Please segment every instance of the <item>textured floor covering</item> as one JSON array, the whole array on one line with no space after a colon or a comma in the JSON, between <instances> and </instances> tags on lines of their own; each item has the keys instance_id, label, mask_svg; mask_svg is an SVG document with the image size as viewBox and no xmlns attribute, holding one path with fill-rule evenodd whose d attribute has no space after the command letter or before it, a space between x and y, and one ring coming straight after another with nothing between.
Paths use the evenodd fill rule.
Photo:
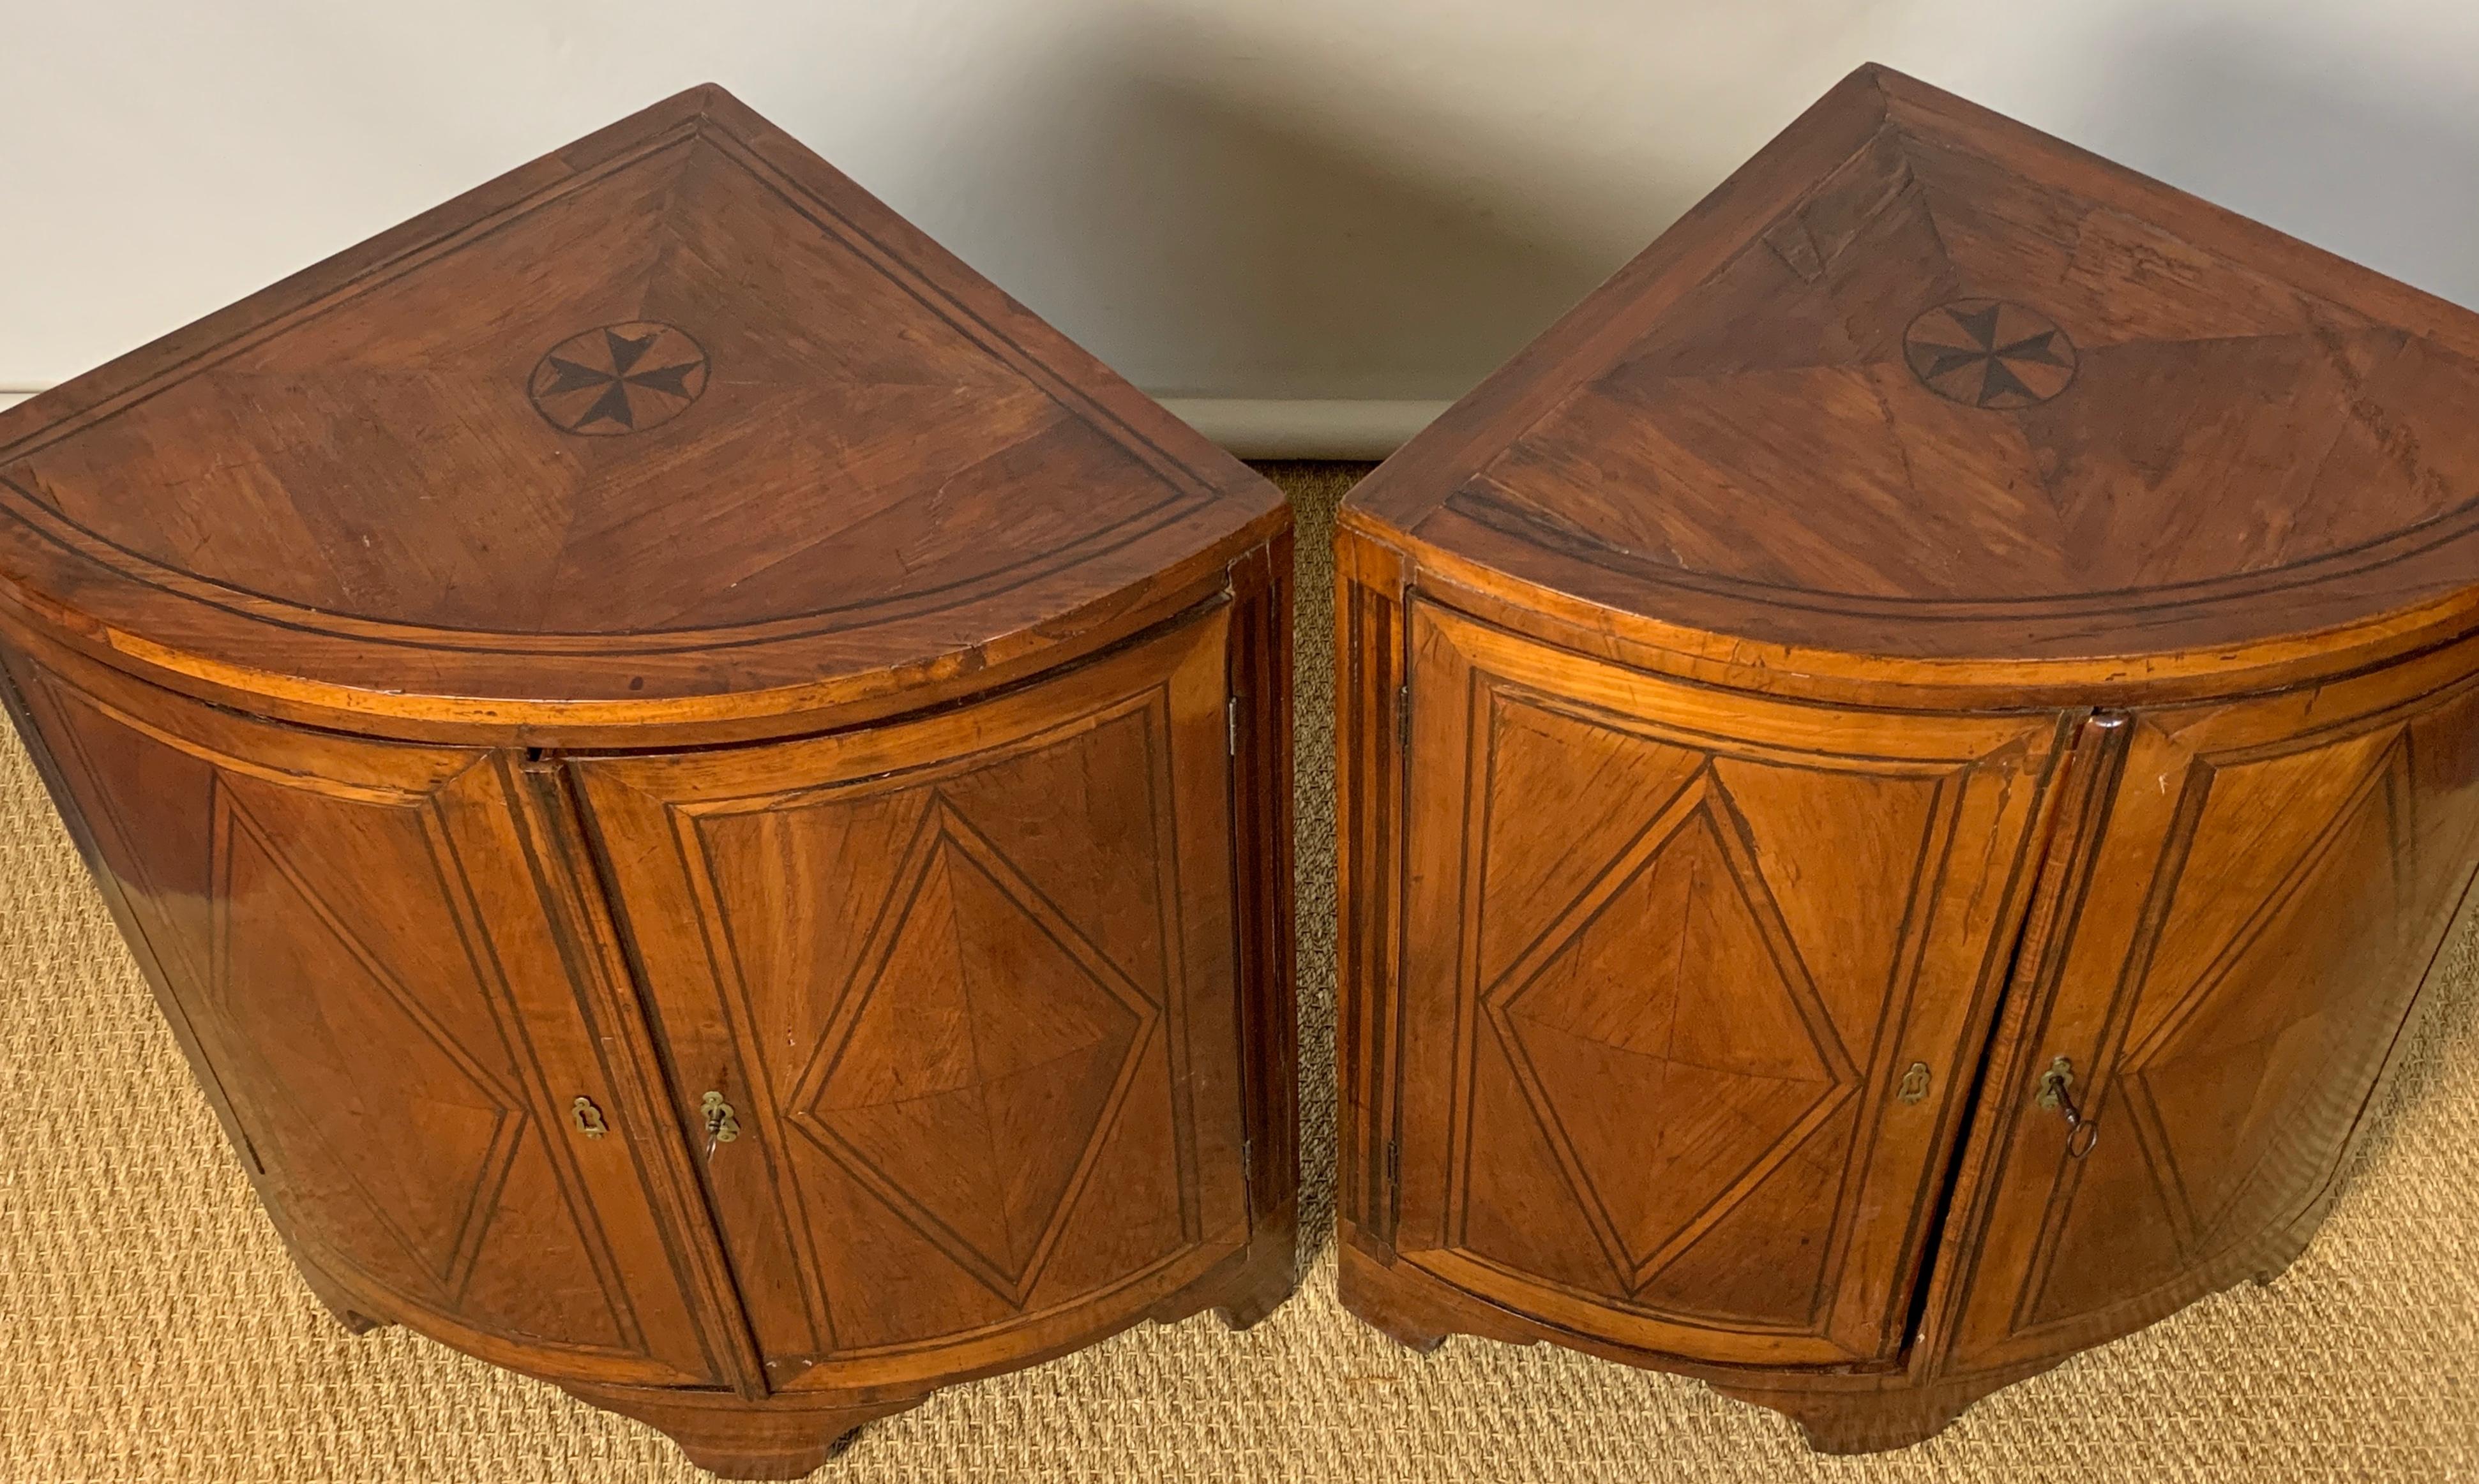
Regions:
<instances>
[{"instance_id":1,"label":"textured floor covering","mask_svg":"<svg viewBox=\"0 0 2479 1484\"><path fill-rule=\"evenodd\" d=\"M1851 1461L1811 1459L1786 1422L1680 1381L1558 1352L1459 1340L1422 1360L1360 1327L1335 1301L1331 1230L1333 932L1326 524L1352 470L1297 465L1275 471L1299 503L1300 944L1311 1265L1296 1298L1257 1330L1235 1338L1209 1318L1136 1333L1034 1371L957 1388L872 1430L821 1478L875 1480L2436 1480L2479 1478L2479 940L2457 945L2424 1032L2330 1223L2306 1256L2273 1287L2227 1294L1981 1404L1944 1436L1909 1452ZM320 1312L286 1262L15 742L0 745L0 1484L61 1480L626 1481L701 1479L657 1434L395 1329L350 1340Z\"/></svg>"}]
</instances>

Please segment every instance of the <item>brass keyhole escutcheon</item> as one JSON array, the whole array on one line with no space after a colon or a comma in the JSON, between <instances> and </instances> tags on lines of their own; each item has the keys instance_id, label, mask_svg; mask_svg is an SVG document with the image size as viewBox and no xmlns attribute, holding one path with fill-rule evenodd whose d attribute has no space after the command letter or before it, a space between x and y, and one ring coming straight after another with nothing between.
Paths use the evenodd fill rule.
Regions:
<instances>
[{"instance_id":1,"label":"brass keyhole escutcheon","mask_svg":"<svg viewBox=\"0 0 2479 1484\"><path fill-rule=\"evenodd\" d=\"M709 1090L702 1097L701 1110L709 1138L709 1146L730 1142L739 1137L739 1126L733 1110L719 1091Z\"/></svg>"},{"instance_id":2,"label":"brass keyhole escutcheon","mask_svg":"<svg viewBox=\"0 0 2479 1484\"><path fill-rule=\"evenodd\" d=\"M572 1115L576 1128L588 1139L603 1138L608 1129L598 1108L590 1098L581 1095L575 1098L572 1105Z\"/></svg>"},{"instance_id":3,"label":"brass keyhole escutcheon","mask_svg":"<svg viewBox=\"0 0 2479 1484\"><path fill-rule=\"evenodd\" d=\"M2058 1113L2068 1128L2066 1146L2070 1158L2083 1159L2097 1141L2097 1124L2085 1118L2073 1097L2074 1071L2071 1060L2062 1055L2054 1059L2037 1083L2036 1103L2042 1110Z\"/></svg>"},{"instance_id":4,"label":"brass keyhole escutcheon","mask_svg":"<svg viewBox=\"0 0 2479 1484\"><path fill-rule=\"evenodd\" d=\"M1916 1104L1925 1100L1930 1090L1931 1073L1928 1064L1922 1062L1914 1062L1907 1069L1898 1088L1897 1097L1905 1104Z\"/></svg>"},{"instance_id":5,"label":"brass keyhole escutcheon","mask_svg":"<svg viewBox=\"0 0 2479 1484\"><path fill-rule=\"evenodd\" d=\"M2072 1063L2068 1058L2059 1055L2040 1076L2037 1088L2037 1105L2045 1111L2058 1111L2061 1105L2071 1106L2070 1091L2073 1080Z\"/></svg>"}]
</instances>

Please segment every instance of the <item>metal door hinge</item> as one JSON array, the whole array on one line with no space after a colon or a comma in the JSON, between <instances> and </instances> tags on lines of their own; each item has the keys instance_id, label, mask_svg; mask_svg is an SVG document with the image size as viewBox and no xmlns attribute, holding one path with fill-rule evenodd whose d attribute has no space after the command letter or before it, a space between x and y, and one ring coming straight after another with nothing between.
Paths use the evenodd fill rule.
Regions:
<instances>
[{"instance_id":1,"label":"metal door hinge","mask_svg":"<svg viewBox=\"0 0 2479 1484\"><path fill-rule=\"evenodd\" d=\"M1226 700L1226 745L1227 755L1236 758L1238 750L1240 734L1240 716L1241 697L1235 693Z\"/></svg>"},{"instance_id":2,"label":"metal door hinge","mask_svg":"<svg viewBox=\"0 0 2479 1484\"><path fill-rule=\"evenodd\" d=\"M1397 688L1395 703L1398 748L1408 750L1411 729L1411 699L1409 686L1407 682Z\"/></svg>"},{"instance_id":3,"label":"metal door hinge","mask_svg":"<svg viewBox=\"0 0 2479 1484\"><path fill-rule=\"evenodd\" d=\"M1399 1141L1390 1139L1385 1152L1385 1175L1390 1186L1399 1183L1400 1149Z\"/></svg>"}]
</instances>

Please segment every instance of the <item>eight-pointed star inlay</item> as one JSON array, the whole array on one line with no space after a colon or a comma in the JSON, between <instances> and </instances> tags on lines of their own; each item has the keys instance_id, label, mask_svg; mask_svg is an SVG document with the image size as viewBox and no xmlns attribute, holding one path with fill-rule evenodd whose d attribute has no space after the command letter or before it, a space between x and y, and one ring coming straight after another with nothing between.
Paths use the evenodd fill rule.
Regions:
<instances>
[{"instance_id":1,"label":"eight-pointed star inlay","mask_svg":"<svg viewBox=\"0 0 2479 1484\"><path fill-rule=\"evenodd\" d=\"M708 361L703 348L677 327L654 321L632 321L592 329L562 342L543 357L529 379L530 397L548 420L561 431L591 436L608 436L641 431L670 420L693 403L707 384Z\"/></svg>"},{"instance_id":2,"label":"eight-pointed star inlay","mask_svg":"<svg viewBox=\"0 0 2479 1484\"><path fill-rule=\"evenodd\" d=\"M2019 304L1989 298L1966 298L1939 306L1915 317L1904 333L1904 352L1907 363L1924 385L1950 399L1982 409L2010 410L2044 402L2064 390L2074 377L2079 357L2070 340L2052 319Z\"/></svg>"}]
</instances>

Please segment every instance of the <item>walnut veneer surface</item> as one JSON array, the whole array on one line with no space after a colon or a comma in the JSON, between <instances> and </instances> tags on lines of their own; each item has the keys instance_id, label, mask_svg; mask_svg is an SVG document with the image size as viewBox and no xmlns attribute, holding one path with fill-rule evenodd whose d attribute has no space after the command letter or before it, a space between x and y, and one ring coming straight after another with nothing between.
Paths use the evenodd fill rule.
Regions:
<instances>
[{"instance_id":1,"label":"walnut veneer surface","mask_svg":"<svg viewBox=\"0 0 2479 1484\"><path fill-rule=\"evenodd\" d=\"M1795 1416L1821 1448L1879 1449L1933 1434L1974 1398L2293 1258L2326 1210L2479 861L2479 320L1894 73L1863 67L1598 292L1357 488L1339 518L1343 1300L1391 1334L1423 1346L1451 1332L1559 1343L1691 1374Z\"/></svg>"},{"instance_id":2,"label":"walnut veneer surface","mask_svg":"<svg viewBox=\"0 0 2479 1484\"><path fill-rule=\"evenodd\" d=\"M0 418L0 639L12 714L310 1287L350 1326L396 1322L664 1428L700 1463L751 1477L805 1473L862 1421L914 1405L940 1384L1053 1356L1137 1321L1214 1309L1247 1325L1291 1292L1295 1204L1290 902L1289 512L1271 486L1188 431L728 95L707 88L667 101Z\"/></svg>"}]
</instances>

